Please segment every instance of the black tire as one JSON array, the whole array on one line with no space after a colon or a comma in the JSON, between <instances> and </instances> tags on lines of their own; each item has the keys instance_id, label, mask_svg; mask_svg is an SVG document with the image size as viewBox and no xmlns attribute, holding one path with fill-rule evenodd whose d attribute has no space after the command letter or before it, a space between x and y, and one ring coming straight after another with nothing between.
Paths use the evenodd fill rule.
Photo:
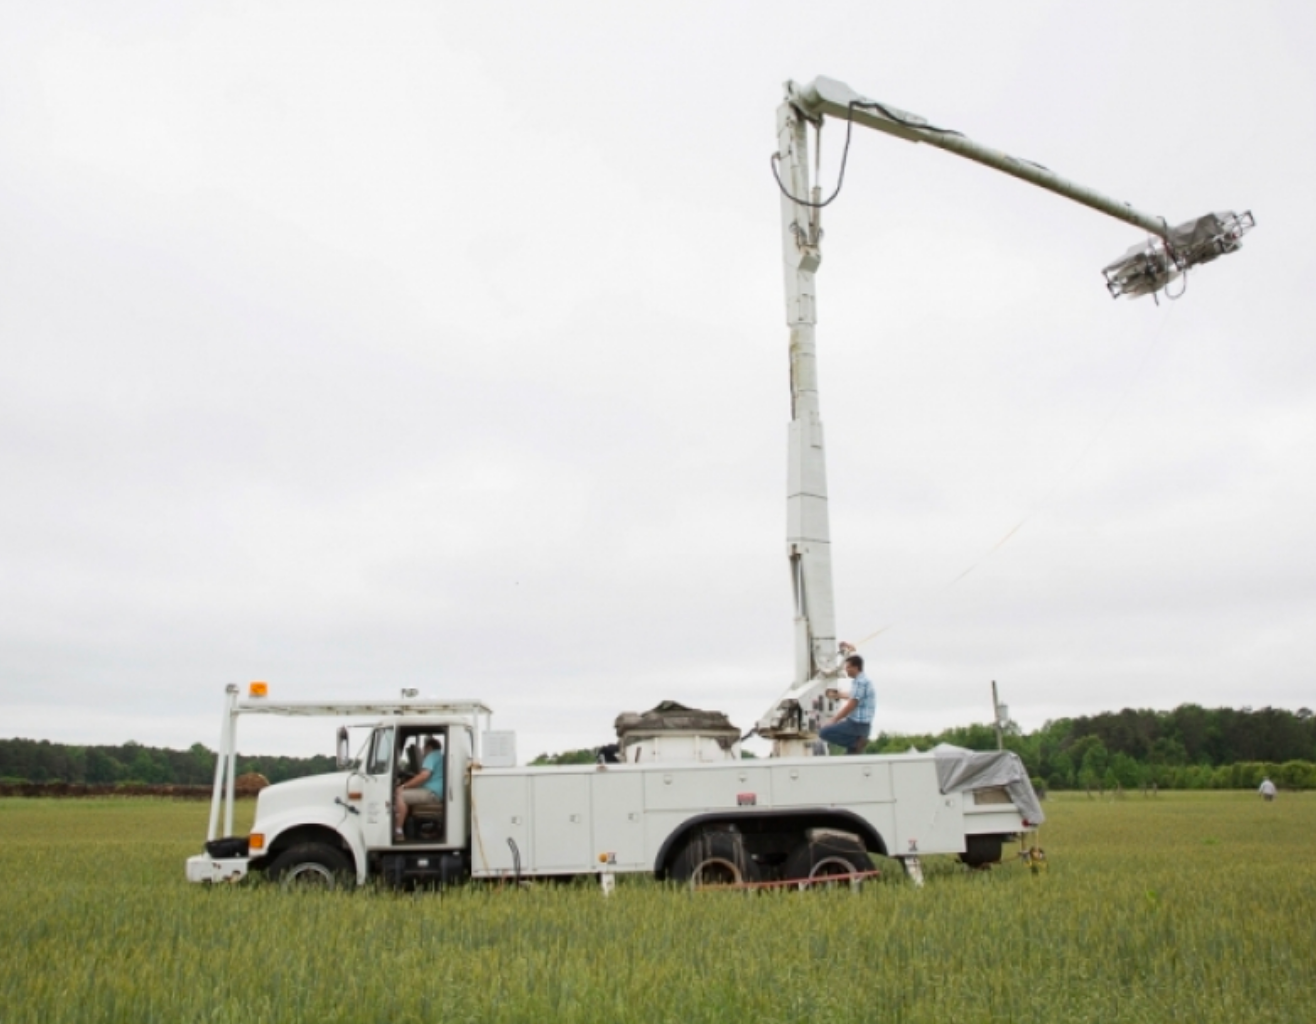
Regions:
<instances>
[{"instance_id":1,"label":"black tire","mask_svg":"<svg viewBox=\"0 0 1316 1024\"><path fill-rule=\"evenodd\" d=\"M728 832L707 832L692 837L680 851L672 863L669 874L673 880L692 887L742 884L761 881L761 874L758 866L749 856L740 835Z\"/></svg>"},{"instance_id":2,"label":"black tire","mask_svg":"<svg viewBox=\"0 0 1316 1024\"><path fill-rule=\"evenodd\" d=\"M827 887L838 884L848 884L853 888L858 888L862 879L844 879L838 882L829 882L829 879L873 870L873 863L865 847L856 837L830 834L803 839L789 854L784 865L785 879L798 880L801 888Z\"/></svg>"},{"instance_id":3,"label":"black tire","mask_svg":"<svg viewBox=\"0 0 1316 1024\"><path fill-rule=\"evenodd\" d=\"M998 835L971 835L966 837L966 851L960 855L960 860L971 868L979 868L1000 862L1002 858L1002 837Z\"/></svg>"},{"instance_id":4,"label":"black tire","mask_svg":"<svg viewBox=\"0 0 1316 1024\"><path fill-rule=\"evenodd\" d=\"M306 843L293 846L277 855L266 870L267 876L285 888L333 890L346 887L355 874L350 860L343 852L323 843Z\"/></svg>"}]
</instances>

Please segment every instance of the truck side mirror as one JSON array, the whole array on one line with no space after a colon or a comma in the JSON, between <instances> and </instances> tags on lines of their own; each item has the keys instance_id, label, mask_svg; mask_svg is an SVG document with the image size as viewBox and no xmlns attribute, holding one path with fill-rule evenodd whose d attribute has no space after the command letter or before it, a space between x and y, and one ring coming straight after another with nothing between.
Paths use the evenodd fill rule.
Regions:
<instances>
[{"instance_id":1,"label":"truck side mirror","mask_svg":"<svg viewBox=\"0 0 1316 1024\"><path fill-rule=\"evenodd\" d=\"M351 764L348 729L341 725L337 732L336 764L339 770L347 769Z\"/></svg>"}]
</instances>

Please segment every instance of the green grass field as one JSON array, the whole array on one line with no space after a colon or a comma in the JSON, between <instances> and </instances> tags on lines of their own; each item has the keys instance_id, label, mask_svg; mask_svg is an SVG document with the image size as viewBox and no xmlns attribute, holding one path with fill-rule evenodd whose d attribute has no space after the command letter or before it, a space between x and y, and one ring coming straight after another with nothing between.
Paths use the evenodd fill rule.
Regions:
<instances>
[{"instance_id":1,"label":"green grass field","mask_svg":"<svg viewBox=\"0 0 1316 1024\"><path fill-rule=\"evenodd\" d=\"M1036 876L1015 862L973 873L948 860L929 859L927 887L917 891L886 861L887 876L859 892L692 893L630 878L606 901L592 885L518 889L474 886L443 893L286 893L269 884L205 889L183 881L183 859L198 850L208 808L203 804L145 800L0 800L0 1022L242 1022L602 1021L619 1022L988 1022L1310 1022L1316 1019L1316 794L1283 795L1272 805L1243 793L1167 793L1101 803L1073 794L1051 799L1043 837L1050 869Z\"/></svg>"}]
</instances>

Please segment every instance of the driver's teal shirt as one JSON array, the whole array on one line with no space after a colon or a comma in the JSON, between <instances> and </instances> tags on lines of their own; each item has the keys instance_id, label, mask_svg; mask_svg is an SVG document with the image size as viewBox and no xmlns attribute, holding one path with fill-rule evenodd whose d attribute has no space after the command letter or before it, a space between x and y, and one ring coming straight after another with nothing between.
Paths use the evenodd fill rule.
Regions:
<instances>
[{"instance_id":1,"label":"driver's teal shirt","mask_svg":"<svg viewBox=\"0 0 1316 1024\"><path fill-rule=\"evenodd\" d=\"M426 770L431 773L422 786L434 793L442 800L444 793L444 763L442 750L435 750L425 756L422 766L422 770Z\"/></svg>"}]
</instances>

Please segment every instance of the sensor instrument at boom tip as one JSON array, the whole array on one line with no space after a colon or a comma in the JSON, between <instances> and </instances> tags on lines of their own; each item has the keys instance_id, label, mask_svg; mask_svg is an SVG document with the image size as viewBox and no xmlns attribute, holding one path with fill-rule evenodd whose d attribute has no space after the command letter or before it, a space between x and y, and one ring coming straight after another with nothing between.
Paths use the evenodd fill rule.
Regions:
<instances>
[{"instance_id":1,"label":"sensor instrument at boom tip","mask_svg":"<svg viewBox=\"0 0 1316 1024\"><path fill-rule=\"evenodd\" d=\"M1249 210L1239 214L1227 211L1207 214L1169 229L1162 236L1152 236L1145 243L1132 247L1122 257L1103 269L1107 287L1113 297L1153 294L1194 267L1241 249L1243 235L1255 226L1255 219Z\"/></svg>"}]
</instances>

